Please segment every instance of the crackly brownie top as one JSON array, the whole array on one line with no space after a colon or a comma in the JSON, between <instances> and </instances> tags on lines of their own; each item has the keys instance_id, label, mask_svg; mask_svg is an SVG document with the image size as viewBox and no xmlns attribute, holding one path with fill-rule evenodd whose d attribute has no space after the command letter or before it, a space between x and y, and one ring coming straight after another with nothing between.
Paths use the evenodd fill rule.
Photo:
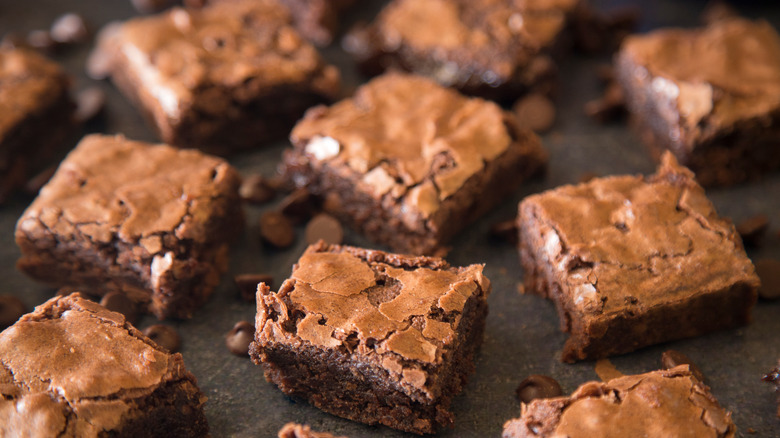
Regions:
<instances>
[{"instance_id":1,"label":"crackly brownie top","mask_svg":"<svg viewBox=\"0 0 780 438\"><path fill-rule=\"evenodd\" d=\"M565 186L526 198L520 206L521 210L529 208L540 224L545 251L559 278L566 286L574 306L587 314L596 314L637 310L641 311L727 288L739 283L755 290L759 281L752 264L746 256L737 233L730 221L720 218L689 170L679 165L670 153L666 152L656 174L646 178L642 176L620 176L595 179L587 183L574 186Z\"/></svg>"},{"instance_id":2,"label":"crackly brownie top","mask_svg":"<svg viewBox=\"0 0 780 438\"><path fill-rule=\"evenodd\" d=\"M39 428L35 431L41 436L55 436L67 428L76 431L78 436L94 436L119 426L123 416L135 408L134 399L150 394L161 385L186 378L187 374L180 355L167 353L126 322L124 316L83 298L78 293L68 296L55 297L21 318L18 322L0 334L0 430L28 430L34 423Z\"/></svg>"},{"instance_id":3,"label":"crackly brownie top","mask_svg":"<svg viewBox=\"0 0 780 438\"><path fill-rule=\"evenodd\" d=\"M651 74L654 78L652 85L654 90L676 100L680 115L688 126L694 127L703 119L710 119L714 123L728 124L740 119L764 114L780 107L780 36L770 24L762 20L731 19L717 22L705 28L695 30L667 29L630 37L624 43L621 56L626 56L646 70L633 72L637 75Z\"/></svg>"},{"instance_id":4,"label":"crackly brownie top","mask_svg":"<svg viewBox=\"0 0 780 438\"><path fill-rule=\"evenodd\" d=\"M164 111L171 117L178 117L180 108L193 99L193 94L212 87L241 90L231 97L239 103L247 103L259 95L268 93L275 87L289 85L304 85L314 91L330 96L338 91L339 74L335 67L326 66L315 48L303 40L290 24L290 18L287 9L274 0L233 0L217 2L199 10L175 8L157 16L138 18L128 21L113 35L107 38L103 48L110 55L113 50L121 51L137 72L143 84L160 102Z\"/></svg>"},{"instance_id":5,"label":"crackly brownie top","mask_svg":"<svg viewBox=\"0 0 780 438\"><path fill-rule=\"evenodd\" d=\"M332 349L342 348L363 356L382 355L381 366L415 386L422 388L427 378L421 370L404 366L411 361L427 365L440 365L445 351L453 346L466 302L475 295L485 298L490 290L489 280L482 275L483 265L452 268L440 258L406 256L345 246L327 245L321 242L308 248L294 267L291 277L280 289L281 301L272 303L271 308L280 309L283 302L287 309L274 320L265 317L260 295L258 299L258 321L265 319L265 325L257 330L277 342L298 342L302 340L317 346Z\"/></svg>"},{"instance_id":6,"label":"crackly brownie top","mask_svg":"<svg viewBox=\"0 0 780 438\"><path fill-rule=\"evenodd\" d=\"M378 44L385 50L391 51L404 45L415 51L433 54L436 59L457 59L468 64L478 65L485 69L483 80L488 83L512 76L518 66L525 66L539 49L550 46L566 24L566 15L576 8L578 0L394 0L382 11L375 25L379 39ZM441 79L447 79L444 73Z\"/></svg>"},{"instance_id":7,"label":"crackly brownie top","mask_svg":"<svg viewBox=\"0 0 780 438\"><path fill-rule=\"evenodd\" d=\"M579 387L571 396L548 399L538 399L523 407L523 418L512 421L523 432L517 436L533 437L564 436L572 438L583 437L626 437L639 436L655 438L666 437L714 438L733 437L736 430L729 413L725 412L706 387L691 374L686 364L670 369L622 377L605 382L588 382Z\"/></svg>"},{"instance_id":8,"label":"crackly brownie top","mask_svg":"<svg viewBox=\"0 0 780 438\"><path fill-rule=\"evenodd\" d=\"M303 149L316 168L323 164L340 170L341 175L352 175L361 190L379 198L388 195L399 200L412 211L427 217L438 211L440 202L457 192L467 179L483 170L485 164L505 152L513 142L504 120L506 114L494 103L476 98L469 98L420 76L390 73L374 79L357 90L354 96L329 107L314 107L292 131L291 141Z\"/></svg>"},{"instance_id":9,"label":"crackly brownie top","mask_svg":"<svg viewBox=\"0 0 780 438\"><path fill-rule=\"evenodd\" d=\"M67 77L60 67L55 63L34 52L22 49L0 48L0 115L0 143L15 126L27 117L39 114L61 96L68 83Z\"/></svg>"},{"instance_id":10,"label":"crackly brownie top","mask_svg":"<svg viewBox=\"0 0 780 438\"><path fill-rule=\"evenodd\" d=\"M96 243L108 243L116 239L129 243L139 243L153 255L163 248L162 236L171 235L178 239L192 239L198 242L209 242L213 233L209 226L214 216L227 213L216 208L220 200L226 197L236 198L240 179L237 172L226 161L195 150L184 150L164 145L155 145L128 140L121 136L95 135L86 136L61 164L56 173L19 220L17 231L34 234L41 228L46 228L60 236L85 235Z\"/></svg>"}]
</instances>

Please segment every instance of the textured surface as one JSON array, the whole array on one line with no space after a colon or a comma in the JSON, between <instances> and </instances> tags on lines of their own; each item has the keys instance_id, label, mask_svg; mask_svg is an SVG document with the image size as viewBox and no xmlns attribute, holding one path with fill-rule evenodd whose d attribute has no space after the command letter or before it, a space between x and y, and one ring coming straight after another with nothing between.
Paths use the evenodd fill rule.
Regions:
<instances>
[{"instance_id":1,"label":"textured surface","mask_svg":"<svg viewBox=\"0 0 780 438\"><path fill-rule=\"evenodd\" d=\"M559 118L551 133L543 137L543 143L550 153L550 164L545 178L521 189L456 239L447 260L455 266L486 262L485 273L493 285L483 347L476 361L476 372L452 406L456 418L455 429L442 431L437 437L472 437L499 436L504 422L519 415L521 406L514 396L517 385L530 374L547 374L559 380L566 395L585 382L596 379L593 361L567 365L558 361L567 334L561 333L553 304L539 297L517 294L517 285L523 277L515 247L489 241L488 232L492 223L516 217L518 201L526 195L565 184L576 183L585 171L600 175L652 173L656 167L635 135L623 125L598 126L582 113L583 103L599 95L596 67L610 58L592 59L576 55L564 62L562 87L557 102ZM248 359L233 356L224 346L224 336L238 320L254 320L256 305L242 302L227 276L206 306L188 321L174 323L182 335L182 353L187 368L197 376L200 387L208 397L205 408L212 435L240 437L272 436L287 422L309 423L316 430L354 437L404 437L408 435L381 427L369 427L329 415L309 405L292 401L264 379L262 370ZM777 365L780 302L758 301L752 323L745 327L657 346L609 359L625 374L638 374L659 368L661 352L671 348L684 352L702 368L719 403L733 413L734 422L742 433L751 427L759 437L780 435L774 386L761 381L761 377ZM710 190L706 193L720 213L737 221L765 212L772 220L762 248L748 248L749 257L780 257L780 174L771 174L761 181L728 189ZM21 31L44 28L65 11L78 10L94 25L134 15L130 1L114 1L109 9L105 0L32 0L28 2L0 2L0 28ZM54 293L15 270L14 264L20 254L13 242L13 226L31 199L19 198L0 209L0 270L3 280L2 292L18 295L29 307L42 303ZM299 227L297 244L289 250L276 251L260 246L258 231L250 227L243 240L231 253L230 273L271 272L278 281L289 276L292 266L306 247ZM637 0L643 11L641 31L669 25L695 26L705 0ZM126 134L130 139L157 140L138 114L110 83L98 83L108 94L105 122L91 128ZM270 175L279 164L283 143L260 152L231 157L230 161L246 174L258 170ZM780 5L757 1L739 2L740 10L754 18L761 16L780 27ZM76 77L78 87L93 83L82 75L87 48L77 48L59 57ZM335 47L325 53L331 61L348 66L349 57ZM250 224L273 205L247 208ZM368 241L348 231L344 242L371 247ZM344 70L347 84L358 84L349 67ZM138 325L142 328L157 322L155 318L146 316ZM625 2L598 0L597 5L612 5ZM378 6L376 1L366 1L367 8Z\"/></svg>"}]
</instances>

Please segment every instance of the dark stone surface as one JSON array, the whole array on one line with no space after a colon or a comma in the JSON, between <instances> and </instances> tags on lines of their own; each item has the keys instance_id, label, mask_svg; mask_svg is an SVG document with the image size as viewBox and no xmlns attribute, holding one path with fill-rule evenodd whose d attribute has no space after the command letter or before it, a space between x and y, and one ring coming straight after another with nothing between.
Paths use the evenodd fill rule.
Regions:
<instances>
[{"instance_id":1,"label":"dark stone surface","mask_svg":"<svg viewBox=\"0 0 780 438\"><path fill-rule=\"evenodd\" d=\"M494 283L483 346L476 363L477 371L452 406L456 417L455 429L441 432L438 437L468 437L499 436L504 421L519 416L520 406L514 395L518 384L530 374L546 374L559 381L566 395L585 381L598 379L592 362L565 364L558 360L566 336L558 330L558 319L552 304L537 297L517 294L517 284L523 279L516 251L510 245L489 240L490 226L514 215L521 197L565 183L575 183L585 171L600 175L653 172L654 165L637 137L621 124L598 125L583 113L583 105L601 94L596 68L609 58L573 55L561 67L563 79L556 100L558 117L554 129L542 137L551 157L547 176L526 186L452 242L454 247L448 258L452 264L486 263L486 274ZM296 244L283 250L261 247L257 226L251 227L231 252L230 270L208 303L187 321L169 321L182 334L182 352L187 368L194 373L208 400L205 408L213 437L273 436L288 421L308 423L314 428L352 437L400 437L408 435L385 428L369 427L325 414L306 404L293 402L265 380L261 369L245 358L232 355L225 346L225 334L240 320L254 321L255 304L243 302L234 291L233 275L249 272L266 272L281 282L304 249L303 225L298 225ZM658 369L661 352L670 349L684 351L701 368L720 403L731 411L741 434L751 428L760 436L780 436L773 386L761 382L761 377L776 365L780 354L780 301L758 301L752 324L743 328L646 348L628 355L609 358L623 374L640 373ZM28 2L0 1L0 30L24 34L35 29L47 29L56 18L67 12L78 12L94 27L137 14L128 0L32 0ZM749 256L780 258L780 174L776 173L755 184L707 191L721 214L740 221L760 213L766 213L772 221L762 247L748 249ZM123 134L130 138L155 142L155 135L110 82L92 82L83 72L90 43L54 55L74 77L77 90L94 84L106 91L105 117L87 126L87 130ZM0 208L0 292L19 296L30 309L54 295L55 291L26 278L13 267L20 254L12 239L15 222L32 198L20 196ZM641 31L668 25L697 25L705 0L635 0L644 12L639 24ZM229 157L244 174L273 175L285 142L258 151ZM747 1L736 4L741 13L754 18L763 16L780 28L780 2ZM327 57L345 68L345 90L353 89L358 80L347 56L337 46L324 50ZM261 207L247 206L248 224L257 224L260 213L275 209L280 200ZM370 246L367 240L345 229L344 243ZM630 2L598 0L593 2L606 9ZM158 321L147 314L139 323L142 328ZM361 2L362 8L376 9L378 1ZM343 22L355 22L354 15Z\"/></svg>"}]
</instances>

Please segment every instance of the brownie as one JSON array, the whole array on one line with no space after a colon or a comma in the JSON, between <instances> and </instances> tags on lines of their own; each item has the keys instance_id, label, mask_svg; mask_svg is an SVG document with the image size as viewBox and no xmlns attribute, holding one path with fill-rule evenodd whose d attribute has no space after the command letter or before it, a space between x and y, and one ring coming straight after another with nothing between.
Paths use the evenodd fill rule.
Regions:
<instances>
[{"instance_id":1,"label":"brownie","mask_svg":"<svg viewBox=\"0 0 780 438\"><path fill-rule=\"evenodd\" d=\"M645 346L746 324L756 300L759 281L732 222L718 215L691 171L678 164L671 153L666 152L656 173L651 176L617 176L594 179L584 184L564 186L525 198L519 205L520 255L524 271L525 291L552 299L557 307L561 329L571 335L564 346L562 360L569 362L626 353Z\"/></svg>"},{"instance_id":2,"label":"brownie","mask_svg":"<svg viewBox=\"0 0 780 438\"><path fill-rule=\"evenodd\" d=\"M0 205L4 202L14 191L24 185L26 181L48 164L65 144L66 137L75 128L74 117L75 106L69 95L70 80L57 64L30 50L0 47L0 131Z\"/></svg>"},{"instance_id":3,"label":"brownie","mask_svg":"<svg viewBox=\"0 0 780 438\"><path fill-rule=\"evenodd\" d=\"M474 356L482 340L490 283L482 274L483 265L452 267L440 258L406 256L346 246L328 245L321 241L307 249L294 267L291 276L274 293L263 282L258 286L256 332L249 352L254 362L263 366L266 378L292 397L304 400L329 413L367 424L381 424L407 432L432 433L441 427L453 425L453 414L449 411L452 398L459 393L474 368Z\"/></svg>"},{"instance_id":4,"label":"brownie","mask_svg":"<svg viewBox=\"0 0 780 438\"><path fill-rule=\"evenodd\" d=\"M327 46L332 42L338 30L339 20L339 16L341 12L354 4L357 0L280 0L281 3L288 7L293 18L293 22L297 30L307 39L318 46Z\"/></svg>"},{"instance_id":5,"label":"brownie","mask_svg":"<svg viewBox=\"0 0 780 438\"><path fill-rule=\"evenodd\" d=\"M431 77L443 85L454 87L466 93L506 101L530 90L548 94L553 90L556 68L552 55L559 51L570 21L581 6L580 0L518 0L506 1L484 0L392 0L369 26L354 30L345 40L344 48L351 52L366 73L375 74L388 69L400 69Z\"/></svg>"},{"instance_id":6,"label":"brownie","mask_svg":"<svg viewBox=\"0 0 780 438\"><path fill-rule=\"evenodd\" d=\"M731 414L722 408L706 386L692 375L686 364L671 369L621 377L605 382L588 382L580 386L571 396L534 400L528 404L523 404L521 417L507 422L504 426L503 438L560 437L644 437L648 438L685 437L695 438L702 437L724 438L736 436L736 427L731 419Z\"/></svg>"},{"instance_id":7,"label":"brownie","mask_svg":"<svg viewBox=\"0 0 780 438\"><path fill-rule=\"evenodd\" d=\"M161 319L169 317L186 318L209 297L226 268L228 243L242 231L243 215L238 194L240 178L236 170L223 160L195 151L131 141L121 136L90 135L84 138L62 163L53 177L19 219L16 229L16 241L23 253L17 265L19 269L34 278L54 286L74 286L80 291L101 296L111 291L120 291Z\"/></svg>"},{"instance_id":8,"label":"brownie","mask_svg":"<svg viewBox=\"0 0 780 438\"><path fill-rule=\"evenodd\" d=\"M420 76L388 72L359 88L354 96L329 107L319 106L309 110L291 133L293 148L284 154L284 171L288 178L324 199L324 209L373 240L388 245L396 251L430 255L441 252L445 243L463 228L516 190L521 182L543 169L547 156L536 134L518 127L513 116L493 103L476 98L468 98Z\"/></svg>"},{"instance_id":9,"label":"brownie","mask_svg":"<svg viewBox=\"0 0 780 438\"><path fill-rule=\"evenodd\" d=\"M278 433L278 438L348 438L343 436L337 437L329 433L312 431L308 425L304 425L293 423L286 423Z\"/></svg>"},{"instance_id":10,"label":"brownie","mask_svg":"<svg viewBox=\"0 0 780 438\"><path fill-rule=\"evenodd\" d=\"M680 162L695 172L700 183L706 186L727 185L757 178L764 173L780 168L780 110L780 37L774 28L763 20L730 19L715 22L703 29L665 29L627 38L616 57L616 74L623 88L634 125L656 158L665 150L671 150Z\"/></svg>"},{"instance_id":11,"label":"brownie","mask_svg":"<svg viewBox=\"0 0 780 438\"><path fill-rule=\"evenodd\" d=\"M270 140L283 137L308 107L331 100L337 96L340 81L338 69L325 63L314 47L302 39L290 23L291 18L286 8L274 0L235 0L217 2L200 9L174 8L159 15L132 19L101 36L96 56L106 56L111 77L122 92L143 112L164 142L181 147L194 147L221 154L259 146Z\"/></svg>"},{"instance_id":12,"label":"brownie","mask_svg":"<svg viewBox=\"0 0 780 438\"><path fill-rule=\"evenodd\" d=\"M68 296L58 296L41 305L0 334L0 436L115 437L193 437L208 436L208 427L203 408L206 398L198 388L195 377L185 369L181 354L168 353L128 323L122 315L108 310L76 293Z\"/></svg>"},{"instance_id":13,"label":"brownie","mask_svg":"<svg viewBox=\"0 0 780 438\"><path fill-rule=\"evenodd\" d=\"M775 385L775 391L778 393L777 398L778 404L777 415L780 419L780 359L778 362L778 366L765 376L764 375L764 380Z\"/></svg>"}]
</instances>

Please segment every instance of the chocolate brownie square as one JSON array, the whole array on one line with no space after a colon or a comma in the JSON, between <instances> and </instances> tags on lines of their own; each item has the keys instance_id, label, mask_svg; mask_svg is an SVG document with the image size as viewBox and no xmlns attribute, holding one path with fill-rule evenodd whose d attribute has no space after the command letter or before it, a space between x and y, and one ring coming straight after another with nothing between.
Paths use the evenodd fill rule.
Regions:
<instances>
[{"instance_id":1,"label":"chocolate brownie square","mask_svg":"<svg viewBox=\"0 0 780 438\"><path fill-rule=\"evenodd\" d=\"M313 46L302 39L290 23L291 18L286 8L274 0L236 0L215 2L202 9L175 8L156 16L131 19L112 31L103 32L97 54L108 58L110 75L122 92L140 108L165 142L179 147L195 147L220 154L258 146L269 140L283 137L308 107L334 99L338 93L340 78L336 68L326 64Z\"/></svg>"},{"instance_id":2,"label":"chocolate brownie square","mask_svg":"<svg viewBox=\"0 0 780 438\"><path fill-rule=\"evenodd\" d=\"M32 51L0 47L0 121L0 205L19 187L23 186L28 179L52 160L58 149L61 149L68 134L75 128L74 117L75 106L69 95L70 80L62 69L55 63Z\"/></svg>"},{"instance_id":3,"label":"chocolate brownie square","mask_svg":"<svg viewBox=\"0 0 780 438\"><path fill-rule=\"evenodd\" d=\"M580 0L499 1L489 0L392 0L381 12L374 22L365 28L353 31L345 41L345 48L353 54L366 73L375 74L393 68L400 69L431 77L443 85L455 87L465 93L500 100L510 100L530 90L548 94L553 90L557 67L552 59L553 52L559 52L570 21L581 6Z\"/></svg>"},{"instance_id":4,"label":"chocolate brownie square","mask_svg":"<svg viewBox=\"0 0 780 438\"><path fill-rule=\"evenodd\" d=\"M284 156L285 172L289 179L324 198L324 209L375 241L388 245L397 251L424 254L437 254L454 235L518 188L521 182L539 172L545 166L547 157L536 135L518 127L514 118L495 104L481 99L465 97L426 78L390 72L357 89L355 96L328 107L319 106L309 110L291 133L292 148Z\"/></svg>"},{"instance_id":5,"label":"chocolate brownie square","mask_svg":"<svg viewBox=\"0 0 780 438\"><path fill-rule=\"evenodd\" d=\"M759 280L732 223L718 215L691 171L679 165L671 153L666 152L656 173L651 176L617 176L595 179L583 184L564 186L525 198L519 205L520 255L524 271L525 291L552 299L557 307L561 329L571 335L564 346L562 360L569 362L585 359L593 359L629 352L644 346L704 334L712 331L746 324L756 300Z\"/></svg>"},{"instance_id":6,"label":"chocolate brownie square","mask_svg":"<svg viewBox=\"0 0 780 438\"><path fill-rule=\"evenodd\" d=\"M666 29L627 38L616 57L616 73L625 93L627 105L637 130L656 158L665 150L671 150L680 162L695 172L699 182L706 186L733 184L755 178L768 171L780 168L780 75L780 36L770 24L761 20L730 19L716 22L705 28L692 30Z\"/></svg>"},{"instance_id":7,"label":"chocolate brownie square","mask_svg":"<svg viewBox=\"0 0 780 438\"><path fill-rule=\"evenodd\" d=\"M482 340L490 283L482 274L483 266L452 267L440 258L406 256L346 246L330 245L320 242L309 247L296 264L290 277L274 293L263 282L258 286L256 330L250 353L254 362L263 366L266 378L290 396L305 400L328 413L369 424L381 424L408 432L431 433L454 422L449 408L452 398L459 393L474 368L473 358Z\"/></svg>"},{"instance_id":8,"label":"chocolate brownie square","mask_svg":"<svg viewBox=\"0 0 780 438\"><path fill-rule=\"evenodd\" d=\"M779 393L777 397L778 405L777 416L780 417L780 359L778 362L778 366L765 376L763 380L771 383L775 385L775 391Z\"/></svg>"},{"instance_id":9,"label":"chocolate brownie square","mask_svg":"<svg viewBox=\"0 0 780 438\"><path fill-rule=\"evenodd\" d=\"M171 354L157 345L127 322L124 317L82 297L77 293L53 298L22 318L0 334L0 436L129 437L199 437L208 435L208 425L202 409L206 399L199 389L195 377L186 370L180 353Z\"/></svg>"},{"instance_id":10,"label":"chocolate brownie square","mask_svg":"<svg viewBox=\"0 0 780 438\"><path fill-rule=\"evenodd\" d=\"M504 426L502 438L589 437L635 437L658 438L676 437L681 438L716 437L720 438L735 437L736 427L730 417L730 413L724 410L710 392L709 388L693 376L685 364L671 369L621 377L605 382L588 382L580 386L571 396L532 400L529 404L523 404L521 417L507 422Z\"/></svg>"},{"instance_id":11,"label":"chocolate brownie square","mask_svg":"<svg viewBox=\"0 0 780 438\"><path fill-rule=\"evenodd\" d=\"M242 231L243 215L238 194L240 176L226 161L192 150L183 150L164 145L154 145L128 140L120 136L91 135L84 138L60 165L59 169L18 221L15 240L23 252L17 267L32 277L56 287L72 286L83 292L99 295L115 290L123 292L161 319L168 317L186 318L210 296L226 268L228 243Z\"/></svg>"}]
</instances>

